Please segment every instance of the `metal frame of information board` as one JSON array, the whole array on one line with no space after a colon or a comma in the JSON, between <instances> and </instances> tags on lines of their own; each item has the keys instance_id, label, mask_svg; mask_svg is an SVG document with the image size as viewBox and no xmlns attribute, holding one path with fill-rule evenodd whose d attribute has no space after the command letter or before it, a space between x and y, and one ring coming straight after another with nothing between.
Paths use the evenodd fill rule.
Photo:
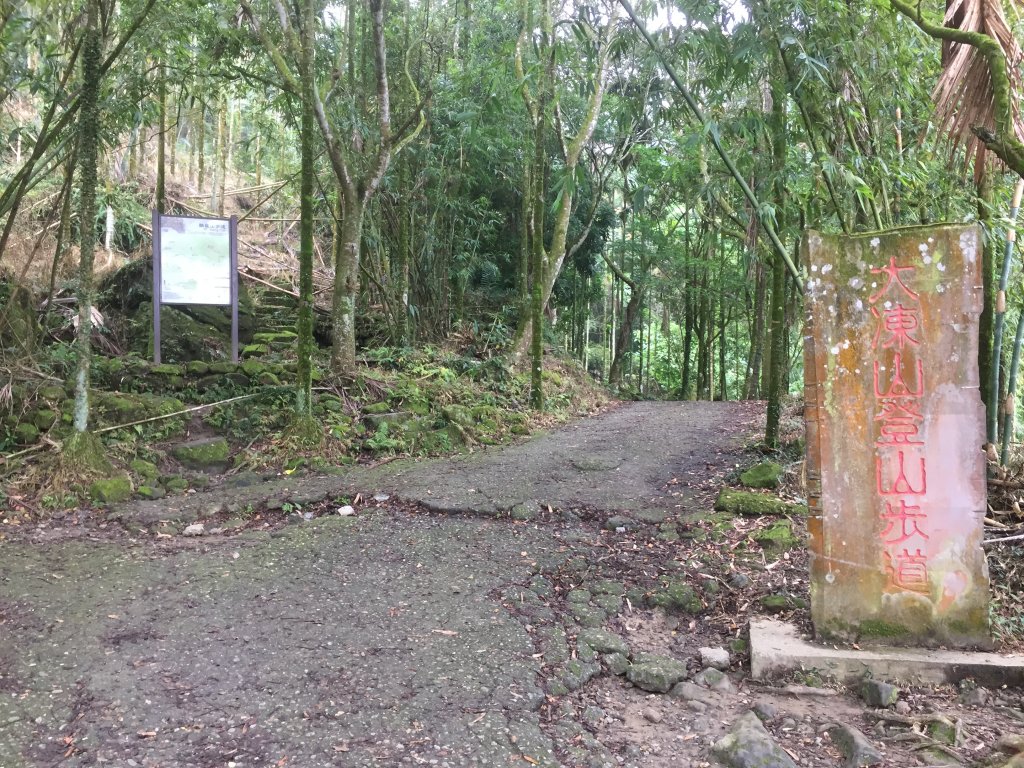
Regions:
<instances>
[{"instance_id":1,"label":"metal frame of information board","mask_svg":"<svg viewBox=\"0 0 1024 768\"><path fill-rule=\"evenodd\" d=\"M217 217L175 216L170 218L190 219L204 221L227 221L229 225L229 233L230 305L209 305L212 306L231 306L231 361L238 363L238 266L237 243L237 217L223 218ZM153 253L153 323L154 363L161 364L161 307L163 303L162 290L162 268L161 213L154 209L152 213Z\"/></svg>"}]
</instances>

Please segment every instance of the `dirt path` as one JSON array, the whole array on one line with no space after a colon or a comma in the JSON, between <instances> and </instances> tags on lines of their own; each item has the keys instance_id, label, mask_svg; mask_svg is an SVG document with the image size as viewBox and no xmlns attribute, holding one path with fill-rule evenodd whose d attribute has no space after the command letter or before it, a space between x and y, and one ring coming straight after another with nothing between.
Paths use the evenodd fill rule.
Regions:
<instances>
[{"instance_id":1,"label":"dirt path","mask_svg":"<svg viewBox=\"0 0 1024 768\"><path fill-rule=\"evenodd\" d=\"M257 522L285 518L285 512L265 511L239 531L194 537L166 536L167 524L142 533L112 533L95 521L15 535L0 545L0 766L146 766L153 768L296 766L697 766L707 764L710 747L736 717L757 702L767 714L775 735L804 765L835 766L842 763L820 725L863 717L863 707L844 697L791 698L744 682L742 644L734 644L725 679L701 671L700 646L726 646L740 635L752 597L738 581L735 555L716 561L702 529L716 480L742 459L737 449L754 430L759 415L752 405L638 403L509 448L443 461L397 463L335 477L305 479L123 508L119 513L131 532L160 520L187 520L224 505L295 504L288 522L262 528ZM672 696L649 692L639 673L645 653L673 659L698 682L674 687ZM338 516L337 494L390 495L359 506L354 516ZM752 579L794 579L784 567L767 572L758 553ZM890 765L917 765L905 749L893 746ZM635 668L624 677L615 644L624 644ZM1019 698L997 704L1019 712ZM998 734L973 730L993 744ZM668 610L650 609L660 598Z\"/></svg>"}]
</instances>

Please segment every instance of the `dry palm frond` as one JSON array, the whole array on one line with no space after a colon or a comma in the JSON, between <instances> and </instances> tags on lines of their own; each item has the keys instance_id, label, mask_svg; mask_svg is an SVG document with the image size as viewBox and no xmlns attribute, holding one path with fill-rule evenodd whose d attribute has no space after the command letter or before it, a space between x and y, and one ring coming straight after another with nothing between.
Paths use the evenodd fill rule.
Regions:
<instances>
[{"instance_id":1,"label":"dry palm frond","mask_svg":"<svg viewBox=\"0 0 1024 768\"><path fill-rule=\"evenodd\" d=\"M977 127L994 130L994 93L988 62L978 49L966 44L952 43L945 58L943 72L933 92L940 132L949 136L954 150L962 144L966 146L967 158L976 157L976 174L984 164L985 147L971 129ZM1018 68L1022 58L1022 52L1006 20L1001 0L954 0L948 6L944 20L945 26L966 31L982 33L990 37L1000 45L1006 58L1011 91L1016 93L1019 82ZM1018 139L1024 140L1024 125L1015 99L1011 98L1013 126Z\"/></svg>"}]
</instances>

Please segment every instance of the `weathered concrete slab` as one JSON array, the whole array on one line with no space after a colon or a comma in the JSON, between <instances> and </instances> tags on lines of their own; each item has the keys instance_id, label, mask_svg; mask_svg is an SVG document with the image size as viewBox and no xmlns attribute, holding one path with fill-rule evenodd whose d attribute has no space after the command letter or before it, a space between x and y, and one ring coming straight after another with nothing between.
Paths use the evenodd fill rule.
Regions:
<instances>
[{"instance_id":1,"label":"weathered concrete slab","mask_svg":"<svg viewBox=\"0 0 1024 768\"><path fill-rule=\"evenodd\" d=\"M851 682L869 675L873 678L928 685L957 682L970 677L986 687L1024 687L1024 656L1017 654L1006 655L984 652L887 647L856 649L822 645L805 640L794 625L772 619L754 619L750 623L751 675L756 680L763 680L795 670L814 670L843 682Z\"/></svg>"},{"instance_id":2,"label":"weathered concrete slab","mask_svg":"<svg viewBox=\"0 0 1024 768\"><path fill-rule=\"evenodd\" d=\"M984 414L979 392L978 319L982 307L981 236L977 226L936 226L843 238L808 232L802 246L808 267L805 359L812 615L816 634L824 640L969 648L990 646L988 619L988 575L981 542L986 504Z\"/></svg>"}]
</instances>

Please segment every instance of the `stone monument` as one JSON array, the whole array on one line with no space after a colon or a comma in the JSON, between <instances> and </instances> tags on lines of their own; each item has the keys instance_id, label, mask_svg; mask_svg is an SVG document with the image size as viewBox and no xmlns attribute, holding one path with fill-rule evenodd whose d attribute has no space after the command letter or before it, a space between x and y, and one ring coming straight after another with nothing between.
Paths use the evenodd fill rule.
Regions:
<instances>
[{"instance_id":1,"label":"stone monument","mask_svg":"<svg viewBox=\"0 0 1024 768\"><path fill-rule=\"evenodd\" d=\"M977 226L931 226L849 237L806 232L801 253L808 272L806 288L805 382L812 619L819 639L899 645L983 647L991 644L988 622L988 572L981 544L986 498L984 411L979 392L978 321L983 302L981 274L982 242Z\"/></svg>"}]
</instances>

